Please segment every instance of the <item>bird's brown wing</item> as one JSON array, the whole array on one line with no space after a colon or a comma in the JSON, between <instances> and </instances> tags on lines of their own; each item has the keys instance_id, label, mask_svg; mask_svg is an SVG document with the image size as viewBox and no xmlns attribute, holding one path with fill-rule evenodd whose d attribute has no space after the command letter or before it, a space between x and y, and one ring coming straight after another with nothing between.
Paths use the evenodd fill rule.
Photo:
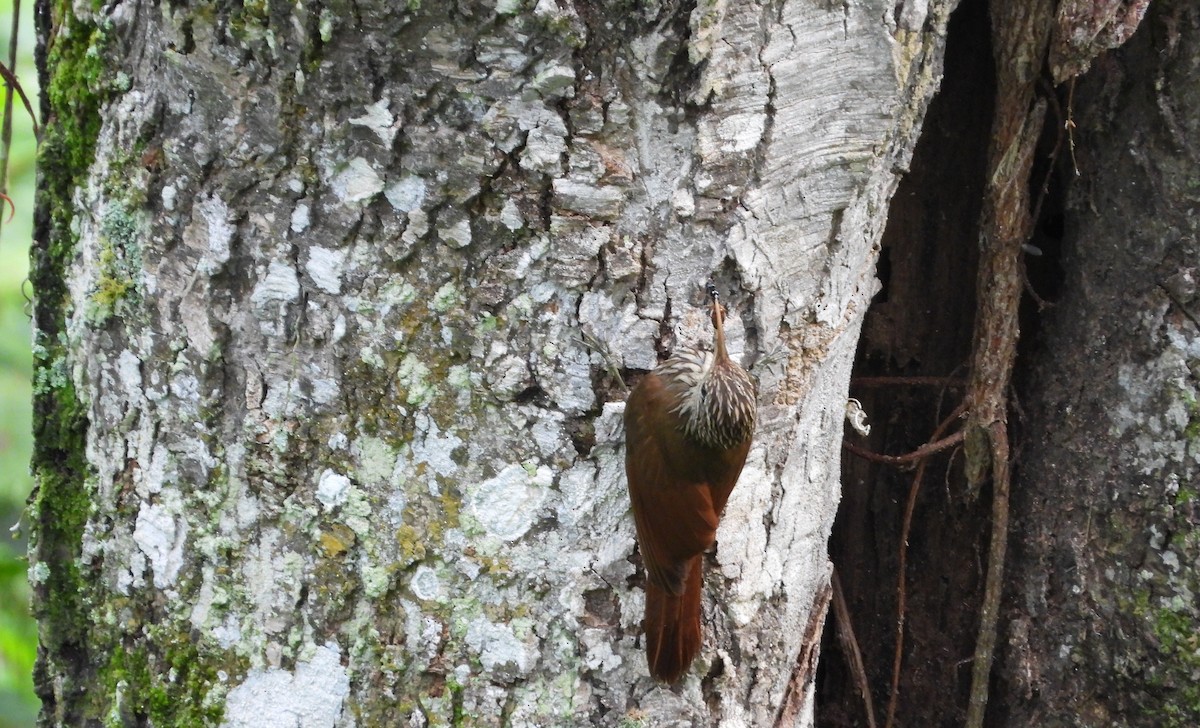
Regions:
<instances>
[{"instance_id":1,"label":"bird's brown wing","mask_svg":"<svg viewBox=\"0 0 1200 728\"><path fill-rule=\"evenodd\" d=\"M722 514L729 496L738 479L746 461L752 442L752 438L748 438L740 444L721 453L718 465L714 468L707 478L712 484L712 497L714 510L719 518Z\"/></svg>"},{"instance_id":2,"label":"bird's brown wing","mask_svg":"<svg viewBox=\"0 0 1200 728\"><path fill-rule=\"evenodd\" d=\"M677 416L671 410L674 404L672 396L658 376L650 372L640 381L628 399L625 416L626 432L626 473L639 541L648 579L674 596L683 594L688 568L693 557L709 548L714 543L719 514L714 507L711 483L700 475L708 470L700 460L713 456L712 451L700 448L686 440L678 427Z\"/></svg>"}]
</instances>

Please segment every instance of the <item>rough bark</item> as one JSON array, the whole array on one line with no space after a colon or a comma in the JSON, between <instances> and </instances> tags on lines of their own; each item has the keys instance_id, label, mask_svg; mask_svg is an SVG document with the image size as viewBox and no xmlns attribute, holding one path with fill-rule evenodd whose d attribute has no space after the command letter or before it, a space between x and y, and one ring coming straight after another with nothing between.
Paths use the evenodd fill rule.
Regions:
<instances>
[{"instance_id":1,"label":"rough bark","mask_svg":"<svg viewBox=\"0 0 1200 728\"><path fill-rule=\"evenodd\" d=\"M500 2L188 5L129 1L99 10L42 1L39 7L47 130L37 236L38 424L31 575L43 637L37 677L45 724L280 725L811 724L812 675L828 594L827 539L838 500L842 407L888 203L938 81L948 2L604 3ZM621 378L648 369L676 343L704 336L700 284L712 277L726 294L732 348L760 379L760 433L718 535L705 598L706 649L685 683L671 690L648 680L638 638L642 596L621 471Z\"/></svg>"},{"instance_id":2,"label":"rough bark","mask_svg":"<svg viewBox=\"0 0 1200 728\"><path fill-rule=\"evenodd\" d=\"M1065 275L1060 300L1044 313L1020 399L1025 413L1015 494L1016 522L1002 689L1004 724L1056 726L1192 726L1200 722L1200 668L1196 642L1200 629L1200 516L1197 485L1200 480L1200 319L1196 283L1200 279L1196 165L1200 160L1200 12L1194 3L1166 0L1153 3L1143 26L1124 49L1098 60L1074 92L1075 152L1079 173L1066 202L1062 265Z\"/></svg>"}]
</instances>

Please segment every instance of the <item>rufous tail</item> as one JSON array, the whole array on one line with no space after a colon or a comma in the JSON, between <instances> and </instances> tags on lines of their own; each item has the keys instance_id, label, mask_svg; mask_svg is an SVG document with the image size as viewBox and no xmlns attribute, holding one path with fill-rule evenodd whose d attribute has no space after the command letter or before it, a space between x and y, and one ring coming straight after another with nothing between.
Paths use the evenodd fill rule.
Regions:
<instances>
[{"instance_id":1,"label":"rufous tail","mask_svg":"<svg viewBox=\"0 0 1200 728\"><path fill-rule=\"evenodd\" d=\"M702 577L701 555L691 558L687 571L683 595L676 596L647 580L644 628L647 642L646 653L650 672L656 679L670 683L677 681L688 668L698 653L702 643L700 616Z\"/></svg>"}]
</instances>

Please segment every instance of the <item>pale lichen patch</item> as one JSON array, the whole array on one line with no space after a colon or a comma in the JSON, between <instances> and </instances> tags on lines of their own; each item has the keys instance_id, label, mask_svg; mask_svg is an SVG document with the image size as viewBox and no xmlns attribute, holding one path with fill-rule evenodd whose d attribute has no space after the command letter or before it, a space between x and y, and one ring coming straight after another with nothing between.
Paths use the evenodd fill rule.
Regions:
<instances>
[{"instance_id":1,"label":"pale lichen patch","mask_svg":"<svg viewBox=\"0 0 1200 728\"><path fill-rule=\"evenodd\" d=\"M342 520L359 538L368 538L371 534L372 518L374 511L367 493L360 488L352 487L347 494L346 500L342 506Z\"/></svg>"},{"instance_id":2,"label":"pale lichen patch","mask_svg":"<svg viewBox=\"0 0 1200 728\"><path fill-rule=\"evenodd\" d=\"M389 110L390 103L387 98L381 98L375 103L366 107L362 116L349 119L349 124L365 127L377 135L384 145L390 148L394 140L398 130L395 118Z\"/></svg>"},{"instance_id":3,"label":"pale lichen patch","mask_svg":"<svg viewBox=\"0 0 1200 728\"><path fill-rule=\"evenodd\" d=\"M557 204L565 209L600 220L615 220L619 217L626 195L622 188L616 186L596 185L572 179L560 179L554 179L552 184Z\"/></svg>"},{"instance_id":4,"label":"pale lichen patch","mask_svg":"<svg viewBox=\"0 0 1200 728\"><path fill-rule=\"evenodd\" d=\"M501 209L499 220L505 227L511 231L519 230L525 226L524 217L519 208L512 199L508 199Z\"/></svg>"},{"instance_id":5,"label":"pale lichen patch","mask_svg":"<svg viewBox=\"0 0 1200 728\"><path fill-rule=\"evenodd\" d=\"M601 350L600 355L612 358L610 365L646 370L653 369L658 363L654 343L660 327L660 322L637 316L636 301L627 298L618 305L608 293L587 292L583 294L579 308L579 324Z\"/></svg>"},{"instance_id":6,"label":"pale lichen patch","mask_svg":"<svg viewBox=\"0 0 1200 728\"><path fill-rule=\"evenodd\" d=\"M290 219L290 229L296 233L301 233L308 229L311 222L311 209L309 205L305 203L298 203L292 212Z\"/></svg>"},{"instance_id":7,"label":"pale lichen patch","mask_svg":"<svg viewBox=\"0 0 1200 728\"><path fill-rule=\"evenodd\" d=\"M357 460L356 479L366 487L377 486L385 484L398 485L402 480L397 471L399 453L397 449L381 438L365 435L355 438L351 449Z\"/></svg>"},{"instance_id":8,"label":"pale lichen patch","mask_svg":"<svg viewBox=\"0 0 1200 728\"><path fill-rule=\"evenodd\" d=\"M584 665L587 669L605 673L609 672L618 668L623 664L623 658L613 651L612 637L608 630L602 629L584 629L581 634L581 642L585 649L584 660Z\"/></svg>"},{"instance_id":9,"label":"pale lichen patch","mask_svg":"<svg viewBox=\"0 0 1200 728\"><path fill-rule=\"evenodd\" d=\"M346 252L342 250L335 250L317 246L309 247L305 270L319 289L331 294L339 294L341 290L343 272L346 260Z\"/></svg>"},{"instance_id":10,"label":"pale lichen patch","mask_svg":"<svg viewBox=\"0 0 1200 728\"><path fill-rule=\"evenodd\" d=\"M696 4L689 19L692 32L689 44L689 59L692 64L698 64L707 59L710 55L715 44L720 40L723 27L722 21L726 11L727 0L704 0Z\"/></svg>"},{"instance_id":11,"label":"pale lichen patch","mask_svg":"<svg viewBox=\"0 0 1200 728\"><path fill-rule=\"evenodd\" d=\"M345 204L350 205L361 203L369 200L384 190L384 183L380 176L364 157L356 157L335 173L331 181L331 187L336 196Z\"/></svg>"},{"instance_id":12,"label":"pale lichen patch","mask_svg":"<svg viewBox=\"0 0 1200 728\"><path fill-rule=\"evenodd\" d=\"M418 669L423 669L434 660L439 653L442 645L443 625L435 616L424 614L418 605L407 599L401 599L400 604L405 616L404 631L406 639L405 645L408 657Z\"/></svg>"},{"instance_id":13,"label":"pale lichen patch","mask_svg":"<svg viewBox=\"0 0 1200 728\"><path fill-rule=\"evenodd\" d=\"M215 577L215 570L210 566L205 565L200 589L189 615L188 620L194 629L212 637L223 648L231 648L238 644L241 639L241 629L234 614L230 610L231 595L225 589L218 586Z\"/></svg>"},{"instance_id":14,"label":"pale lichen patch","mask_svg":"<svg viewBox=\"0 0 1200 728\"><path fill-rule=\"evenodd\" d=\"M433 601L439 599L442 594L442 588L440 580L437 574L432 568L423 565L418 567L410 580L410 588L415 596L424 601Z\"/></svg>"},{"instance_id":15,"label":"pale lichen patch","mask_svg":"<svg viewBox=\"0 0 1200 728\"><path fill-rule=\"evenodd\" d=\"M784 574L778 548L769 548L768 531L761 518L754 517L763 509L757 495L763 491L759 485L770 483L769 475L764 469L762 449L756 449L750 456L739 480L739 485L731 495L718 531L718 552L722 573L734 586L733 600L726 606L737 625L746 626L757 615L763 598L769 595Z\"/></svg>"},{"instance_id":16,"label":"pale lichen patch","mask_svg":"<svg viewBox=\"0 0 1200 728\"><path fill-rule=\"evenodd\" d=\"M430 381L430 369L413 354L408 354L402 360L396 377L406 391L406 402L411 405L420 406L428 403L434 396L435 390Z\"/></svg>"},{"instance_id":17,"label":"pale lichen patch","mask_svg":"<svg viewBox=\"0 0 1200 728\"><path fill-rule=\"evenodd\" d=\"M324 511L328 512L345 503L352 485L349 478L326 468L319 477L316 492L316 499L322 504Z\"/></svg>"},{"instance_id":18,"label":"pale lichen patch","mask_svg":"<svg viewBox=\"0 0 1200 728\"><path fill-rule=\"evenodd\" d=\"M454 462L453 455L464 443L462 439L452 432L443 434L436 421L426 414L422 413L415 418L415 429L419 436L412 441L412 461L414 465L424 464L437 475L452 476L458 469L458 465Z\"/></svg>"},{"instance_id":19,"label":"pale lichen patch","mask_svg":"<svg viewBox=\"0 0 1200 728\"><path fill-rule=\"evenodd\" d=\"M574 96L574 85L576 78L573 67L564 64L552 62L544 65L537 70L529 88L542 98L550 99L570 98Z\"/></svg>"},{"instance_id":20,"label":"pale lichen patch","mask_svg":"<svg viewBox=\"0 0 1200 728\"><path fill-rule=\"evenodd\" d=\"M142 506L138 512L133 538L138 547L148 560L153 574L153 581L156 588L163 589L173 586L183 565L183 549L187 534L187 525L176 509L170 508L163 503L149 503Z\"/></svg>"},{"instance_id":21,"label":"pale lichen patch","mask_svg":"<svg viewBox=\"0 0 1200 728\"><path fill-rule=\"evenodd\" d=\"M259 728L263 726L285 726L303 728L324 728L339 724L343 713L343 705L350 692L350 677L346 667L342 665L340 649L336 643L329 642L316 648L309 659L297 662L294 672L276 668L250 671L241 684L231 690L227 697L225 718L222 725L231 728Z\"/></svg>"},{"instance_id":22,"label":"pale lichen patch","mask_svg":"<svg viewBox=\"0 0 1200 728\"><path fill-rule=\"evenodd\" d=\"M473 375L470 367L463 365L454 365L449 368L447 375L447 383L451 386L457 389L469 391L473 384Z\"/></svg>"},{"instance_id":23,"label":"pale lichen patch","mask_svg":"<svg viewBox=\"0 0 1200 728\"><path fill-rule=\"evenodd\" d=\"M261 315L265 316L277 314L277 310L273 308L266 310L272 304L283 304L293 302L299 298L300 290L299 280L295 269L285 261L273 260L269 265L266 275L259 280L251 296L251 302L258 308Z\"/></svg>"},{"instance_id":24,"label":"pale lichen patch","mask_svg":"<svg viewBox=\"0 0 1200 728\"><path fill-rule=\"evenodd\" d=\"M721 152L743 152L754 149L762 140L765 129L767 118L765 111L731 116L722 119L718 124L715 131L716 139L712 142L718 145ZM701 135L701 144L705 143L705 137Z\"/></svg>"},{"instance_id":25,"label":"pale lichen patch","mask_svg":"<svg viewBox=\"0 0 1200 728\"><path fill-rule=\"evenodd\" d=\"M440 238L452 247L457 248L464 248L471 244L472 236L470 221L467 217L463 217L446 226L439 227L438 234Z\"/></svg>"},{"instance_id":26,"label":"pale lichen patch","mask_svg":"<svg viewBox=\"0 0 1200 728\"><path fill-rule=\"evenodd\" d=\"M440 313L444 313L461 303L461 295L457 286L452 281L444 284L435 292L431 304L434 310Z\"/></svg>"},{"instance_id":27,"label":"pale lichen patch","mask_svg":"<svg viewBox=\"0 0 1200 728\"><path fill-rule=\"evenodd\" d=\"M394 310L407 306L417 299L418 291L412 284L406 281L390 281L381 288L375 299L381 316L386 316Z\"/></svg>"},{"instance_id":28,"label":"pale lichen patch","mask_svg":"<svg viewBox=\"0 0 1200 728\"><path fill-rule=\"evenodd\" d=\"M426 185L423 179L415 175L407 174L386 188L385 197L394 209L401 212L410 213L420 209L426 198Z\"/></svg>"},{"instance_id":29,"label":"pale lichen patch","mask_svg":"<svg viewBox=\"0 0 1200 728\"><path fill-rule=\"evenodd\" d=\"M199 218L203 223L206 240L206 250L199 267L202 273L210 275L222 265L228 262L231 254L232 241L236 232L236 228L231 220L232 216L227 204L218 196L214 195L201 201L197 206Z\"/></svg>"},{"instance_id":30,"label":"pale lichen patch","mask_svg":"<svg viewBox=\"0 0 1200 728\"><path fill-rule=\"evenodd\" d=\"M522 626L517 622L523 622L527 624L527 620L516 620L509 624L497 624L481 617L472 621L468 626L465 639L468 645L479 654L480 661L485 669L490 671L500 667L513 667L521 674L526 673L534 663L530 648L525 641L517 636L516 629Z\"/></svg>"},{"instance_id":31,"label":"pale lichen patch","mask_svg":"<svg viewBox=\"0 0 1200 728\"><path fill-rule=\"evenodd\" d=\"M365 562L360 568L360 577L365 594L369 597L375 599L379 598L386 594L391 582L391 570L386 566Z\"/></svg>"},{"instance_id":32,"label":"pale lichen patch","mask_svg":"<svg viewBox=\"0 0 1200 728\"><path fill-rule=\"evenodd\" d=\"M381 369L386 365L382 356L373 346L364 346L359 353L359 359L364 363L374 368Z\"/></svg>"},{"instance_id":33,"label":"pale lichen patch","mask_svg":"<svg viewBox=\"0 0 1200 728\"><path fill-rule=\"evenodd\" d=\"M536 465L532 474L521 464L510 464L495 476L474 487L470 497L471 514L487 533L505 541L512 541L520 538L530 529L538 517L548 489L553 481L553 474L550 468Z\"/></svg>"}]
</instances>

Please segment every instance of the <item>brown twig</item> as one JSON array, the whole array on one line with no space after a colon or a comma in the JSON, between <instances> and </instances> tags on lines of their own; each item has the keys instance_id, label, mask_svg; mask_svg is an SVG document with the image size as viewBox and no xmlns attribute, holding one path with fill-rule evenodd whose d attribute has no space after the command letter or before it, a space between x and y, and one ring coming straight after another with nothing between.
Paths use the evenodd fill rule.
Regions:
<instances>
[{"instance_id":1,"label":"brown twig","mask_svg":"<svg viewBox=\"0 0 1200 728\"><path fill-rule=\"evenodd\" d=\"M1166 285L1160 282L1158 286L1183 314L1189 320L1198 328L1200 328L1200 319L1188 309L1184 302Z\"/></svg>"},{"instance_id":2,"label":"brown twig","mask_svg":"<svg viewBox=\"0 0 1200 728\"><path fill-rule=\"evenodd\" d=\"M897 604L897 623L892 675L885 728L889 728L893 725L899 694L899 681L901 673L906 615L906 574L908 542L916 500L923 477L927 459L921 459L918 465L911 484L906 502L898 551ZM966 403L961 403L934 431L931 437L938 438L950 425L966 411Z\"/></svg>"},{"instance_id":3,"label":"brown twig","mask_svg":"<svg viewBox=\"0 0 1200 728\"><path fill-rule=\"evenodd\" d=\"M1036 98L1036 73L1044 61L1054 20L1055 0L1030 0L1020 5L1002 3L989 5L997 83L984 201L980 220L981 250L977 281L977 310L968 401L972 410L965 426L964 467L969 490L977 493L989 479L992 484L992 515L986 577L972 668L972 676L965 723L966 728L981 728L987 709L991 669L995 651L1006 551L1009 508L1010 452L1007 425L1007 391L1011 382L1019 330L1019 307L1022 288L1021 249L1029 240L1033 222L1030 192L1032 165L1049 102Z\"/></svg>"},{"instance_id":4,"label":"brown twig","mask_svg":"<svg viewBox=\"0 0 1200 728\"><path fill-rule=\"evenodd\" d=\"M1078 178L1080 174L1075 153L1075 147L1074 132L1076 125L1073 119L1073 101L1075 86L1075 78L1073 77L1067 83L1068 88L1067 111L1066 120L1063 127L1067 131L1072 162L1073 171Z\"/></svg>"},{"instance_id":5,"label":"brown twig","mask_svg":"<svg viewBox=\"0 0 1200 728\"><path fill-rule=\"evenodd\" d=\"M1047 167L1030 217L1035 225L1040 218L1043 205L1048 195L1051 182L1057 166L1057 161L1064 142L1075 126L1070 117L1071 111L1068 107L1065 113L1054 89L1045 79L1040 79L1038 84L1044 88L1041 97L1045 99L1053 110L1060 123L1053 148L1046 157ZM1034 301L1040 312L1054 305L1038 294L1029 278L1025 258L1022 258L1020 269L1021 278L1024 290ZM1073 157L1073 139L1071 145ZM1074 172L1078 175L1077 167Z\"/></svg>"},{"instance_id":6,"label":"brown twig","mask_svg":"<svg viewBox=\"0 0 1200 728\"><path fill-rule=\"evenodd\" d=\"M12 220L16 210L15 205L7 194L8 190L8 172L12 140L12 105L15 77L9 84L4 100L2 115L0 122L0 195L13 209L7 222ZM10 33L9 52L9 67L15 67L19 27L19 17L20 5L19 0L14 0L12 11L12 25Z\"/></svg>"},{"instance_id":7,"label":"brown twig","mask_svg":"<svg viewBox=\"0 0 1200 728\"><path fill-rule=\"evenodd\" d=\"M1058 131L1054 146L1047 157L1047 167L1030 217L1035 223L1040 217L1043 204L1048 195L1050 185L1056 165L1058 155L1061 150L1064 139L1067 134L1067 123L1074 124L1063 118L1063 110L1057 99L1054 90L1050 90L1042 96L1054 111L1062 124Z\"/></svg>"},{"instance_id":8,"label":"brown twig","mask_svg":"<svg viewBox=\"0 0 1200 728\"><path fill-rule=\"evenodd\" d=\"M903 465L910 464L932 455L960 444L964 438L964 434L961 430L951 435L936 441L930 442L911 452L897 456L879 454L848 442L843 441L843 448L855 455L870 461L891 465Z\"/></svg>"},{"instance_id":9,"label":"brown twig","mask_svg":"<svg viewBox=\"0 0 1200 728\"><path fill-rule=\"evenodd\" d=\"M792 728L800 722L803 716L805 706L809 704L807 698L811 683L815 676L821 641L820 636L831 601L832 587L831 583L824 583L817 592L801 644L802 646L796 660L773 724L773 728Z\"/></svg>"},{"instance_id":10,"label":"brown twig","mask_svg":"<svg viewBox=\"0 0 1200 728\"><path fill-rule=\"evenodd\" d=\"M852 378L850 383L852 387L862 387L911 386L931 386L966 387L966 381L952 377L918 376L900 376L896 377L882 376L865 376Z\"/></svg>"},{"instance_id":11,"label":"brown twig","mask_svg":"<svg viewBox=\"0 0 1200 728\"><path fill-rule=\"evenodd\" d=\"M30 118L35 136L40 140L40 128L31 103L22 86L10 69L4 64L0 63L0 77L9 84L11 88L15 90L21 99L26 110Z\"/></svg>"},{"instance_id":12,"label":"brown twig","mask_svg":"<svg viewBox=\"0 0 1200 728\"><path fill-rule=\"evenodd\" d=\"M980 611L980 628L973 660L971 693L967 717L967 728L979 728L982 724L988 693L987 689L996 642L1007 542L1009 516L1010 462L1010 450L1006 423L998 422L991 427L992 461L992 524L983 602Z\"/></svg>"},{"instance_id":13,"label":"brown twig","mask_svg":"<svg viewBox=\"0 0 1200 728\"><path fill-rule=\"evenodd\" d=\"M924 473L926 461L922 460L918 466L911 483L905 508L899 551L897 598L897 617L895 646L893 658L893 666L885 728L892 728L899 695L899 683L902 666L906 615L906 585L907 545L916 499Z\"/></svg>"},{"instance_id":14,"label":"brown twig","mask_svg":"<svg viewBox=\"0 0 1200 728\"><path fill-rule=\"evenodd\" d=\"M836 568L832 572L832 584L833 592L832 601L835 613L837 636L862 698L866 715L868 728L876 728L873 702L861 652L853 630L850 613Z\"/></svg>"}]
</instances>

